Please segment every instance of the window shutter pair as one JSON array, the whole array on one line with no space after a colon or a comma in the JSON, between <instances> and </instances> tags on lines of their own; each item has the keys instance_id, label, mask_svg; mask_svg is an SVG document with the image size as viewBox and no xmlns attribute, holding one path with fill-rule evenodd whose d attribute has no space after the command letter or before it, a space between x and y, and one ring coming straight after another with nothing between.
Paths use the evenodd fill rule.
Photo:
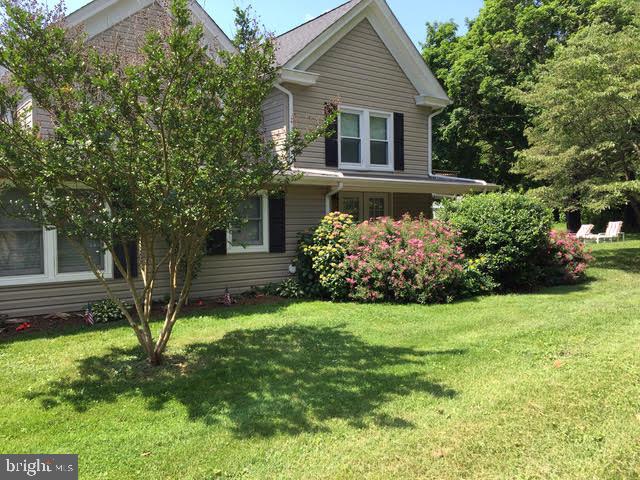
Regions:
<instances>
[{"instance_id":1,"label":"window shutter pair","mask_svg":"<svg viewBox=\"0 0 640 480\"><path fill-rule=\"evenodd\" d=\"M269 224L269 253L286 253L286 226L285 199L285 195L279 195L269 197L269 216L268 220ZM227 232L224 230L218 230L211 232L206 243L206 254L209 256L222 255L226 255L227 251Z\"/></svg>"},{"instance_id":2,"label":"window shutter pair","mask_svg":"<svg viewBox=\"0 0 640 480\"><path fill-rule=\"evenodd\" d=\"M394 170L399 171L404 171L405 156L404 139L404 113L394 113L393 117L394 127ZM330 126L330 134L325 137L325 163L326 167L334 168L338 168L338 153L339 149L338 126L337 118Z\"/></svg>"}]
</instances>

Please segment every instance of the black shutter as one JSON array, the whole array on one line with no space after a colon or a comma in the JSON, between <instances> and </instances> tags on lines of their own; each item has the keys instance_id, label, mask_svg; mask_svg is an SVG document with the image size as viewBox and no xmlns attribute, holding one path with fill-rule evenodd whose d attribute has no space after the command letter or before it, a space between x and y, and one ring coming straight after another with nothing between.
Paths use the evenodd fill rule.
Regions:
<instances>
[{"instance_id":1,"label":"black shutter","mask_svg":"<svg viewBox=\"0 0 640 480\"><path fill-rule=\"evenodd\" d=\"M126 268L127 267L126 258L126 252L128 253L130 264L129 266L132 279L138 277L138 246L136 241L131 241L124 244L121 243L114 246L115 253L122 266ZM115 279L122 279L124 277L114 262L113 269L113 275Z\"/></svg>"},{"instance_id":2,"label":"black shutter","mask_svg":"<svg viewBox=\"0 0 640 480\"><path fill-rule=\"evenodd\" d=\"M404 136L404 114L400 113L394 113L394 170L399 171L403 171L405 167L405 159Z\"/></svg>"},{"instance_id":3,"label":"black shutter","mask_svg":"<svg viewBox=\"0 0 640 480\"><path fill-rule=\"evenodd\" d=\"M269 198L269 249L270 253L286 253L286 230L285 199L283 195L279 196L273 196Z\"/></svg>"},{"instance_id":4,"label":"black shutter","mask_svg":"<svg viewBox=\"0 0 640 480\"><path fill-rule=\"evenodd\" d=\"M227 251L227 232L224 230L215 230L210 233L207 239L206 244L206 255L210 256L217 255L226 255Z\"/></svg>"},{"instance_id":5,"label":"black shutter","mask_svg":"<svg viewBox=\"0 0 640 480\"><path fill-rule=\"evenodd\" d=\"M338 121L336 116L336 118L329 127L329 132L325 138L325 165L328 167L338 168L338 149L339 145L338 138ZM325 112L327 116L331 114L336 110L332 105L325 104Z\"/></svg>"}]
</instances>

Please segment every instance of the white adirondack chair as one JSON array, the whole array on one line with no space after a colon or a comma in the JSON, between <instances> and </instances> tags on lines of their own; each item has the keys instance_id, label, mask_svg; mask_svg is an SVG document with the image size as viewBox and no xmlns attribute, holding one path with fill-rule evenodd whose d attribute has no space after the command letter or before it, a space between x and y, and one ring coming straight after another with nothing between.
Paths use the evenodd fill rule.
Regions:
<instances>
[{"instance_id":1,"label":"white adirondack chair","mask_svg":"<svg viewBox=\"0 0 640 480\"><path fill-rule=\"evenodd\" d=\"M608 240L613 242L615 240L619 240L621 236L623 241L626 239L623 231L622 233L623 221L619 221L617 222L609 222L605 233L597 234L596 238L596 242L604 241Z\"/></svg>"},{"instance_id":2,"label":"white adirondack chair","mask_svg":"<svg viewBox=\"0 0 640 480\"><path fill-rule=\"evenodd\" d=\"M591 235L592 229L593 231L594 225L592 224L583 224L576 233L575 237L582 240L588 240Z\"/></svg>"}]
</instances>

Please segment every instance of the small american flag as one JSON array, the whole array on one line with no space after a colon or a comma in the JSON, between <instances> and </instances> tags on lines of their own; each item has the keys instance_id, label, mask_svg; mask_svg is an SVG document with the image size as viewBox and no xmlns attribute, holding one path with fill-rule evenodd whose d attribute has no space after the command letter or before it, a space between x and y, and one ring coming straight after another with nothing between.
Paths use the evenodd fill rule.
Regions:
<instances>
[{"instance_id":1,"label":"small american flag","mask_svg":"<svg viewBox=\"0 0 640 480\"><path fill-rule=\"evenodd\" d=\"M87 325L92 326L95 324L91 306L92 305L88 304L84 314L84 320Z\"/></svg>"}]
</instances>

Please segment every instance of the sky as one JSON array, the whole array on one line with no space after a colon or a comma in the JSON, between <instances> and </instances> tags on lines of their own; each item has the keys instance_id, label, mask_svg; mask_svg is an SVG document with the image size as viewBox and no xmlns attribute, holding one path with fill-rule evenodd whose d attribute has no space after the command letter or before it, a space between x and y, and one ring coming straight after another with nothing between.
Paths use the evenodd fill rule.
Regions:
<instances>
[{"instance_id":1,"label":"sky","mask_svg":"<svg viewBox=\"0 0 640 480\"><path fill-rule=\"evenodd\" d=\"M251 6L268 31L280 34L333 8L344 2L344 0L199 0L203 6L219 26L229 35L234 31L234 20L233 7L238 6L243 8ZM465 18L472 18L476 16L484 0L386 0L416 45L424 41L425 33L425 22L430 21L447 21L452 19L461 26L460 33L464 33ZM67 11L71 12L88 3L88 0L67 0Z\"/></svg>"}]
</instances>

